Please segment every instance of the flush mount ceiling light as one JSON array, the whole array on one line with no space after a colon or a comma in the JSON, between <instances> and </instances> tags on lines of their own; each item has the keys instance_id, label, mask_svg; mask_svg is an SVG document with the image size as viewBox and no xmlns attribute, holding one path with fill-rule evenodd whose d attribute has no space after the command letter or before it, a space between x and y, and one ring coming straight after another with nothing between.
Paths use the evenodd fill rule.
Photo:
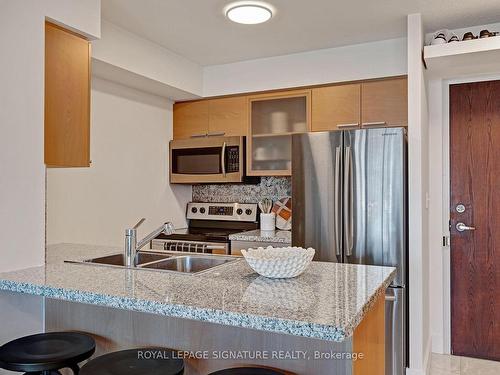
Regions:
<instances>
[{"instance_id":1,"label":"flush mount ceiling light","mask_svg":"<svg viewBox=\"0 0 500 375\"><path fill-rule=\"evenodd\" d=\"M225 14L227 18L234 22L242 24L257 24L265 22L271 19L273 15L273 10L271 6L267 4L258 2L240 2L229 4L225 9Z\"/></svg>"}]
</instances>

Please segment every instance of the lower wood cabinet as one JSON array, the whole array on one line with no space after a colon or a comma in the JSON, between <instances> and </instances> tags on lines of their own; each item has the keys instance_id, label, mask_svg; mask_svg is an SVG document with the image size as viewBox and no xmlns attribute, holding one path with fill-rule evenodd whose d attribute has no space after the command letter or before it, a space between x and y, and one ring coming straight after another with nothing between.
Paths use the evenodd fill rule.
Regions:
<instances>
[{"instance_id":1,"label":"lower wood cabinet","mask_svg":"<svg viewBox=\"0 0 500 375\"><path fill-rule=\"evenodd\" d=\"M82 37L72 32L47 22L45 28L45 87L44 156L46 167L88 167L90 163L90 82L91 77L90 68L90 43Z\"/></svg>"}]
</instances>

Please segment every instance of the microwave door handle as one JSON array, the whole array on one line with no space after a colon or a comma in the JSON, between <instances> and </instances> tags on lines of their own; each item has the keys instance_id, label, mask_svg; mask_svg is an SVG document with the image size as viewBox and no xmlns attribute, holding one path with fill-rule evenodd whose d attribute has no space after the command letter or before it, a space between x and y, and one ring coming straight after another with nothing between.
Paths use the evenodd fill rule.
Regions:
<instances>
[{"instance_id":1,"label":"microwave door handle","mask_svg":"<svg viewBox=\"0 0 500 375\"><path fill-rule=\"evenodd\" d=\"M226 177L226 168L225 163L226 165L226 142L224 142L222 146L221 158L221 162L222 170L223 177Z\"/></svg>"}]
</instances>

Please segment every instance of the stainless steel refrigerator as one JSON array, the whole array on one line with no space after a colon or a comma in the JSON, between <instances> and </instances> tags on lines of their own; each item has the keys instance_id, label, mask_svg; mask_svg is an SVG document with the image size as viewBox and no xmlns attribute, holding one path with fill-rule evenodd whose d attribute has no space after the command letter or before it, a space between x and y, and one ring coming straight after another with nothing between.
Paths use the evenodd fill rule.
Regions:
<instances>
[{"instance_id":1,"label":"stainless steel refrigerator","mask_svg":"<svg viewBox=\"0 0 500 375\"><path fill-rule=\"evenodd\" d=\"M292 232L292 245L316 248L315 260L360 264L397 267L397 277L386 293L386 375L404 375L408 359L407 329L408 325L407 218L407 149L406 132L404 128L377 128L300 134L292 136L292 205L293 209Z\"/></svg>"}]
</instances>

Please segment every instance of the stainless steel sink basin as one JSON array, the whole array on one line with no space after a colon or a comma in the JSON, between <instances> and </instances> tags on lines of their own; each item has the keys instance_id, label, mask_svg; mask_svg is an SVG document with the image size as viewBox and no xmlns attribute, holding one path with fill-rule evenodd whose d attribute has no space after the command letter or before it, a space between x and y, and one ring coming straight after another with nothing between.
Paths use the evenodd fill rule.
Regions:
<instances>
[{"instance_id":1,"label":"stainless steel sink basin","mask_svg":"<svg viewBox=\"0 0 500 375\"><path fill-rule=\"evenodd\" d=\"M149 270L171 272L176 272L188 274L192 274L204 271L240 259L237 257L226 256L220 255L192 254L186 253L163 253L140 251L137 255L137 265L135 269L141 270ZM115 254L96 258L81 261L66 261L69 263L75 263L106 266L117 267L125 267L123 254Z\"/></svg>"},{"instance_id":2,"label":"stainless steel sink basin","mask_svg":"<svg viewBox=\"0 0 500 375\"><path fill-rule=\"evenodd\" d=\"M217 266L236 260L236 258L213 256L184 255L186 256L179 256L164 260L139 266L141 268L169 271L173 271L185 273L195 273L207 270Z\"/></svg>"},{"instance_id":3,"label":"stainless steel sink basin","mask_svg":"<svg viewBox=\"0 0 500 375\"><path fill-rule=\"evenodd\" d=\"M120 253L102 257L90 259L83 262L87 263L100 264L104 265L119 266L125 266L124 261L123 254ZM141 251L137 255L137 264L139 265L167 259L171 257L171 255L146 252Z\"/></svg>"}]
</instances>

